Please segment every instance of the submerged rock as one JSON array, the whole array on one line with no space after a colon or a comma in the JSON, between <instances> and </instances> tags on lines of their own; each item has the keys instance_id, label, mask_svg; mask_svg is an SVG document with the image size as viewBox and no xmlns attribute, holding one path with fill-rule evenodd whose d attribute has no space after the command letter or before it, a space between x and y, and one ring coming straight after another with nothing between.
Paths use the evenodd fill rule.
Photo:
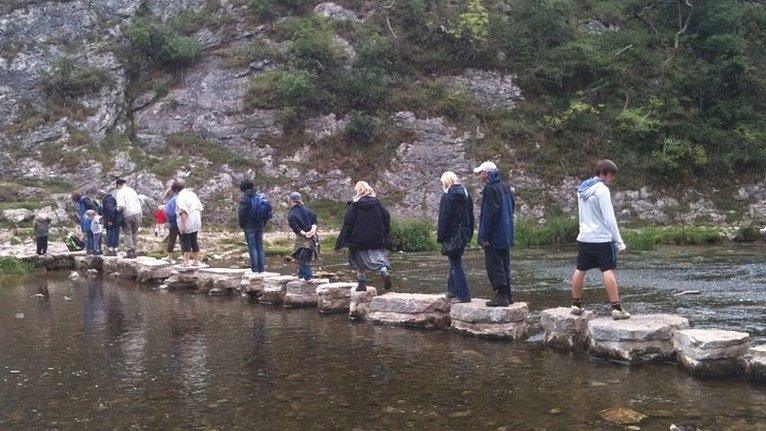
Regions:
<instances>
[{"instance_id":1,"label":"submerged rock","mask_svg":"<svg viewBox=\"0 0 766 431\"><path fill-rule=\"evenodd\" d=\"M356 283L350 292L349 317L352 320L364 320L366 319L370 309L370 305L373 299L377 294L376 288L371 286L366 287L366 291L355 291L356 285Z\"/></svg>"},{"instance_id":2,"label":"submerged rock","mask_svg":"<svg viewBox=\"0 0 766 431\"><path fill-rule=\"evenodd\" d=\"M451 326L459 332L483 337L505 339L517 339L523 337L527 327L526 322L529 312L527 304L523 302L517 302L507 307L487 307L485 299L475 298L468 303L453 303L450 310Z\"/></svg>"},{"instance_id":3,"label":"submerged rock","mask_svg":"<svg viewBox=\"0 0 766 431\"><path fill-rule=\"evenodd\" d=\"M317 278L306 281L307 280L296 280L285 283L284 307L310 307L317 306L317 287L323 284L329 283L329 279L320 279Z\"/></svg>"},{"instance_id":4,"label":"submerged rock","mask_svg":"<svg viewBox=\"0 0 766 431\"><path fill-rule=\"evenodd\" d=\"M373 298L367 318L372 322L378 324L387 324L424 329L441 329L449 326L450 320L449 314L450 310L450 302L442 295L391 292Z\"/></svg>"},{"instance_id":5,"label":"submerged rock","mask_svg":"<svg viewBox=\"0 0 766 431\"><path fill-rule=\"evenodd\" d=\"M74 271L72 271L68 277L71 281L79 280L81 276L80 275L78 272Z\"/></svg>"},{"instance_id":6,"label":"submerged rock","mask_svg":"<svg viewBox=\"0 0 766 431\"><path fill-rule=\"evenodd\" d=\"M750 348L746 371L747 377L750 380L763 383L766 383L766 344L761 345Z\"/></svg>"},{"instance_id":7,"label":"submerged rock","mask_svg":"<svg viewBox=\"0 0 766 431\"><path fill-rule=\"evenodd\" d=\"M744 369L745 363L743 357L749 350L749 334L742 332L729 331L713 329L688 329L675 332L674 342L679 366L699 376L706 377L713 377L740 374Z\"/></svg>"},{"instance_id":8,"label":"submerged rock","mask_svg":"<svg viewBox=\"0 0 766 431\"><path fill-rule=\"evenodd\" d=\"M641 413L631 409L623 407L612 407L599 412L599 416L605 421L610 423L624 425L632 425L637 424L647 418L647 416Z\"/></svg>"},{"instance_id":9,"label":"submerged rock","mask_svg":"<svg viewBox=\"0 0 766 431\"><path fill-rule=\"evenodd\" d=\"M580 316L573 315L570 308L566 307L559 307L541 311L540 323L544 330L545 342L550 346L564 349L579 348L583 348L587 347L588 337L588 322L592 320L595 316L592 311L584 310Z\"/></svg>"},{"instance_id":10,"label":"submerged rock","mask_svg":"<svg viewBox=\"0 0 766 431\"><path fill-rule=\"evenodd\" d=\"M317 287L316 291L318 303L317 303L319 312L324 313L341 313L348 312L350 307L352 290L356 288L357 283L341 282L329 283Z\"/></svg>"},{"instance_id":11,"label":"submerged rock","mask_svg":"<svg viewBox=\"0 0 766 431\"><path fill-rule=\"evenodd\" d=\"M679 329L685 329L689 327L688 320L679 316L664 314L635 315L629 319L616 321L610 318L599 318L591 320L588 324L588 329L590 341L589 348L590 354L599 358L636 363L650 361L663 361L672 360L674 356L673 337L674 332Z\"/></svg>"}]
</instances>

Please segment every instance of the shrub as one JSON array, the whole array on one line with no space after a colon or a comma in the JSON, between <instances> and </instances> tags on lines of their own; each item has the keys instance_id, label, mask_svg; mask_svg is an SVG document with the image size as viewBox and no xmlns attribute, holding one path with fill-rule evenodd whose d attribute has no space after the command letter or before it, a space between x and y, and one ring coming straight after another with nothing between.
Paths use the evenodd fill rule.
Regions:
<instances>
[{"instance_id":1,"label":"shrub","mask_svg":"<svg viewBox=\"0 0 766 431\"><path fill-rule=\"evenodd\" d=\"M298 70L294 71L281 73L276 83L276 88L278 97L282 105L297 107L310 106L316 99L316 94L313 76L308 72L304 70Z\"/></svg>"},{"instance_id":2,"label":"shrub","mask_svg":"<svg viewBox=\"0 0 766 431\"><path fill-rule=\"evenodd\" d=\"M22 275L31 272L32 268L28 263L26 263L15 257L8 256L6 257L0 257L0 274L9 275Z\"/></svg>"},{"instance_id":3,"label":"shrub","mask_svg":"<svg viewBox=\"0 0 766 431\"><path fill-rule=\"evenodd\" d=\"M208 141L204 139L194 135L179 133L169 135L166 139L166 144L170 147L180 150L180 154L190 154L200 156L205 158L216 165L226 164L233 168L246 168L251 165L250 160L239 154L235 153L216 143Z\"/></svg>"},{"instance_id":4,"label":"shrub","mask_svg":"<svg viewBox=\"0 0 766 431\"><path fill-rule=\"evenodd\" d=\"M341 69L347 56L342 46L336 41L330 27L322 21L314 19L304 19L296 22L290 50L290 61L294 67L314 72L318 74L331 74Z\"/></svg>"},{"instance_id":5,"label":"shrub","mask_svg":"<svg viewBox=\"0 0 766 431\"><path fill-rule=\"evenodd\" d=\"M264 73L257 75L250 81L250 85L247 93L245 97L245 103L252 108L271 109L279 107L279 102L278 95L276 90L278 82L281 76L282 72L277 70L271 70Z\"/></svg>"},{"instance_id":6,"label":"shrub","mask_svg":"<svg viewBox=\"0 0 766 431\"><path fill-rule=\"evenodd\" d=\"M83 66L76 64L74 60L68 57L61 57L54 64L50 71L44 74L44 89L49 96L60 97L66 99L76 98L95 93L106 85L111 85L112 81L111 78L105 70L90 66Z\"/></svg>"},{"instance_id":7,"label":"shrub","mask_svg":"<svg viewBox=\"0 0 766 431\"><path fill-rule=\"evenodd\" d=\"M365 143L371 139L375 132L375 120L370 116L360 112L354 112L345 128L346 135L352 142Z\"/></svg>"},{"instance_id":8,"label":"shrub","mask_svg":"<svg viewBox=\"0 0 766 431\"><path fill-rule=\"evenodd\" d=\"M429 221L412 219L398 221L393 220L391 224L391 240L390 249L393 251L403 251L407 252L424 251L430 251L438 249L434 234L434 227Z\"/></svg>"},{"instance_id":9,"label":"shrub","mask_svg":"<svg viewBox=\"0 0 766 431\"><path fill-rule=\"evenodd\" d=\"M575 242L579 231L578 221L574 219L561 216L550 217L543 225L527 222L520 223L516 226L515 233L515 245L519 247L524 247L548 245L559 244L570 244Z\"/></svg>"},{"instance_id":10,"label":"shrub","mask_svg":"<svg viewBox=\"0 0 766 431\"><path fill-rule=\"evenodd\" d=\"M132 46L146 55L159 66L170 69L179 69L190 65L200 56L202 49L201 44L195 39L179 35L164 24L156 24L139 19L134 21L130 33Z\"/></svg>"}]
</instances>

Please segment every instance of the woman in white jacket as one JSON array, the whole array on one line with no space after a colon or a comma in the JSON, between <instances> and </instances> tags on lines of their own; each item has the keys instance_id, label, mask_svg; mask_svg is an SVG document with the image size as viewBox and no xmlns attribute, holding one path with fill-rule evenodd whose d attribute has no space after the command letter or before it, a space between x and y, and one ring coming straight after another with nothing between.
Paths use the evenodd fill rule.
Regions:
<instances>
[{"instance_id":1,"label":"woman in white jacket","mask_svg":"<svg viewBox=\"0 0 766 431\"><path fill-rule=\"evenodd\" d=\"M572 277L572 314L579 315L583 313L582 294L586 271L596 268L601 269L605 289L611 303L613 320L630 319L630 314L621 307L616 278L614 272L617 266L617 253L624 251L626 246L620 234L612 204L610 191L608 187L615 179L618 171L616 164L610 160L601 160L597 165L595 176L582 182L578 189L579 225L577 266Z\"/></svg>"}]
</instances>

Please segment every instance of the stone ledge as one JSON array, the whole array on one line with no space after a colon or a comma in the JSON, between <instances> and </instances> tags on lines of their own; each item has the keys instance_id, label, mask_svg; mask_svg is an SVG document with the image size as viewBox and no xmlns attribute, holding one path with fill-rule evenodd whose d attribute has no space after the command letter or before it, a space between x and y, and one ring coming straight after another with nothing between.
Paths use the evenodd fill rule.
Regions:
<instances>
[{"instance_id":1,"label":"stone ledge","mask_svg":"<svg viewBox=\"0 0 766 431\"><path fill-rule=\"evenodd\" d=\"M285 284L285 293L283 303L285 307L312 307L317 306L317 287L330 281L327 279L315 279L317 278L306 281L304 280L296 280L290 281Z\"/></svg>"},{"instance_id":2,"label":"stone ledge","mask_svg":"<svg viewBox=\"0 0 766 431\"><path fill-rule=\"evenodd\" d=\"M588 324L589 352L594 357L631 363L671 361L676 356L673 344L673 335L676 330L688 328L688 319L678 316L664 314L635 315L629 319L616 321L610 318L599 318L591 320Z\"/></svg>"},{"instance_id":3,"label":"stone ledge","mask_svg":"<svg viewBox=\"0 0 766 431\"><path fill-rule=\"evenodd\" d=\"M264 279L269 278L280 276L280 273L268 272L255 273L246 270L242 277L240 285L240 292L258 297L264 288Z\"/></svg>"},{"instance_id":4,"label":"stone ledge","mask_svg":"<svg viewBox=\"0 0 766 431\"><path fill-rule=\"evenodd\" d=\"M450 317L468 323L485 323L489 324L496 323L523 322L528 317L529 311L527 303L523 302L516 302L507 307L489 307L485 305L486 299L473 298L470 303L457 303L451 304L450 313Z\"/></svg>"},{"instance_id":5,"label":"stone ledge","mask_svg":"<svg viewBox=\"0 0 766 431\"><path fill-rule=\"evenodd\" d=\"M355 291L356 283L352 283L354 286L350 293L349 316L350 320L357 320L361 321L366 319L369 312L371 302L377 294L376 288L371 286L366 287L366 291Z\"/></svg>"},{"instance_id":6,"label":"stone ledge","mask_svg":"<svg viewBox=\"0 0 766 431\"><path fill-rule=\"evenodd\" d=\"M405 293L392 292L372 298L367 318L371 323L396 325L422 329L442 329L448 327L450 322L449 312L451 303L442 295L434 295L414 293Z\"/></svg>"},{"instance_id":7,"label":"stone ledge","mask_svg":"<svg viewBox=\"0 0 766 431\"><path fill-rule=\"evenodd\" d=\"M570 349L574 348L583 349L587 348L588 340L588 324L595 316L593 312L585 309L582 314L578 316L572 314L570 307L559 307L541 311L540 323L544 330L545 339L545 343L555 348L566 349Z\"/></svg>"},{"instance_id":8,"label":"stone ledge","mask_svg":"<svg viewBox=\"0 0 766 431\"><path fill-rule=\"evenodd\" d=\"M280 275L282 276L271 277L263 279L263 286L264 286L259 299L260 303L276 305L275 304L284 304L284 297L287 283L293 281L297 280L297 277L288 275Z\"/></svg>"},{"instance_id":9,"label":"stone ledge","mask_svg":"<svg viewBox=\"0 0 766 431\"><path fill-rule=\"evenodd\" d=\"M350 310L352 290L356 288L357 284L348 282L331 283L323 284L316 289L318 304L318 311L322 313L344 313Z\"/></svg>"},{"instance_id":10,"label":"stone ledge","mask_svg":"<svg viewBox=\"0 0 766 431\"><path fill-rule=\"evenodd\" d=\"M527 326L526 322L489 323L473 322L451 319L451 327L460 333L470 335L486 338L508 340L515 340L523 338L526 334Z\"/></svg>"}]
</instances>

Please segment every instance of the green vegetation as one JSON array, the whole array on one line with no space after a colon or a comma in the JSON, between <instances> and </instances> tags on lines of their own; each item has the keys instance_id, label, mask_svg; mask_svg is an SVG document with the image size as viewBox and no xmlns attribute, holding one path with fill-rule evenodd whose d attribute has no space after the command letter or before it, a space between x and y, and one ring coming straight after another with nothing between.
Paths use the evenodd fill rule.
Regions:
<instances>
[{"instance_id":1,"label":"green vegetation","mask_svg":"<svg viewBox=\"0 0 766 431\"><path fill-rule=\"evenodd\" d=\"M725 235L719 230L714 228L698 227L675 227L663 228L653 227L634 230L626 230L623 234L623 239L630 250L649 250L653 249L658 245L702 245L719 243L725 241Z\"/></svg>"},{"instance_id":2,"label":"green vegetation","mask_svg":"<svg viewBox=\"0 0 766 431\"><path fill-rule=\"evenodd\" d=\"M437 249L437 244L435 240L434 228L431 222L425 220L411 219L403 220L392 220L391 227L391 243L389 248L393 251L403 251L407 252L424 251L431 251Z\"/></svg>"},{"instance_id":3,"label":"green vegetation","mask_svg":"<svg viewBox=\"0 0 766 431\"><path fill-rule=\"evenodd\" d=\"M175 149L181 154L196 155L204 157L217 166L226 164L235 169L239 169L248 168L252 163L249 159L239 154L233 152L218 144L203 139L194 135L177 133L169 135L166 140L168 147Z\"/></svg>"},{"instance_id":4,"label":"green vegetation","mask_svg":"<svg viewBox=\"0 0 766 431\"><path fill-rule=\"evenodd\" d=\"M578 221L574 219L560 216L548 218L544 224L539 224L531 222L518 223L515 230L515 246L523 248L525 247L560 244L570 244L575 242L579 231Z\"/></svg>"},{"instance_id":5,"label":"green vegetation","mask_svg":"<svg viewBox=\"0 0 766 431\"><path fill-rule=\"evenodd\" d=\"M150 22L142 19L135 19L130 30L130 37L132 48L144 54L160 67L172 70L178 70L193 64L200 56L202 48L198 41L190 37L179 35L173 28L166 24Z\"/></svg>"},{"instance_id":6,"label":"green vegetation","mask_svg":"<svg viewBox=\"0 0 766 431\"><path fill-rule=\"evenodd\" d=\"M32 268L30 264L24 262L17 258L8 256L6 257L0 257L0 274L5 275L23 275L31 272Z\"/></svg>"},{"instance_id":7,"label":"green vegetation","mask_svg":"<svg viewBox=\"0 0 766 431\"><path fill-rule=\"evenodd\" d=\"M52 97L56 97L69 100L98 92L102 88L112 83L111 78L105 70L99 68L77 64L74 60L69 57L61 57L54 64L50 71L45 74L44 79L44 90Z\"/></svg>"},{"instance_id":8,"label":"green vegetation","mask_svg":"<svg viewBox=\"0 0 766 431\"><path fill-rule=\"evenodd\" d=\"M347 206L345 202L328 199L313 199L306 201L306 205L312 209L316 214L320 224L323 229L338 229L341 227Z\"/></svg>"}]
</instances>

